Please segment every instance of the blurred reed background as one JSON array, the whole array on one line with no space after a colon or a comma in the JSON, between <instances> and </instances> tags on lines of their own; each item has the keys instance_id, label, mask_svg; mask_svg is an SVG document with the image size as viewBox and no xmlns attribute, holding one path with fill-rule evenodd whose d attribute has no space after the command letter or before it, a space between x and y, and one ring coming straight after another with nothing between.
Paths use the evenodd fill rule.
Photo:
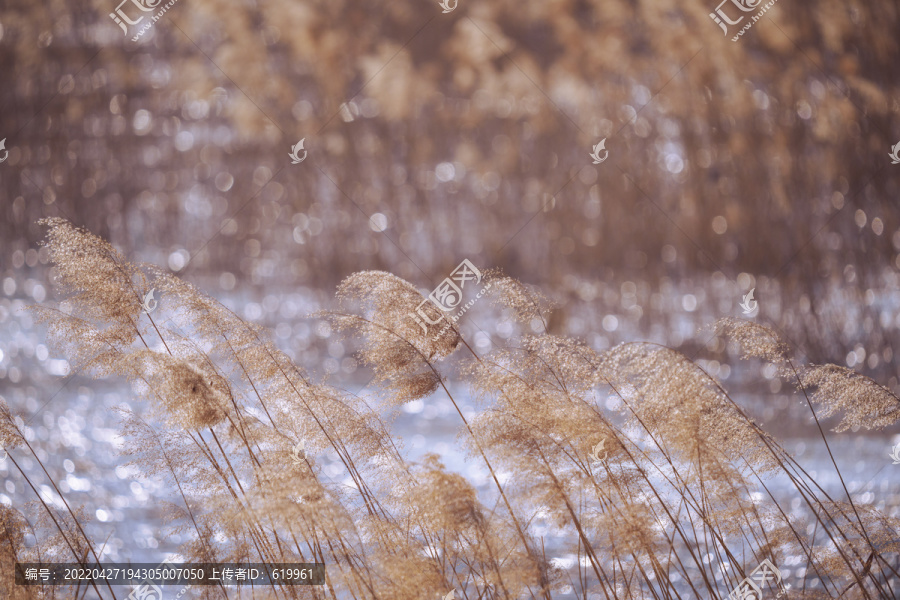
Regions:
<instances>
[{"instance_id":1,"label":"blurred reed background","mask_svg":"<svg viewBox=\"0 0 900 600\"><path fill-rule=\"evenodd\" d=\"M867 357L881 356L896 325L870 298L896 286L900 232L897 179L885 155L900 133L895 4L780 2L736 44L709 19L706 2L490 2L441 14L437 3L263 2L244 5L199 0L174 7L137 43L108 18L109 2L95 1L89 7L11 2L0 15L4 85L0 126L11 155L1 171L4 276L19 282L36 275L39 262L30 251L42 235L37 218L65 215L137 258L179 270L222 290L333 289L337 282L357 269L385 269L429 288L464 257L550 289L564 305L599 301L601 311L617 308L625 281L640 287L635 300L646 312L653 292L669 281L706 295L713 273L761 290L763 316L785 329L816 361L864 348ZM588 163L590 146L606 137L611 159L599 167ZM302 137L310 156L302 166L289 165L285 154ZM881 380L897 374L884 357L865 363ZM652 320L645 314L635 324L645 330Z\"/></svg>"},{"instance_id":2,"label":"blurred reed background","mask_svg":"<svg viewBox=\"0 0 900 600\"><path fill-rule=\"evenodd\" d=\"M303 368L358 391L372 376L352 359L355 342L337 339L323 320L305 316L330 305L337 283L358 270L385 269L429 291L464 258L536 286L559 305L549 331L581 337L598 350L636 339L665 343L701 360L711 373L754 391L782 392L774 373L726 365L725 341L698 329L724 315L740 315L741 296L755 287L761 321L778 328L808 362L843 364L897 391L900 317L900 170L886 155L900 137L900 14L894 1L782 0L736 44L709 19L713 1L605 0L465 2L446 15L435 2L374 3L355 0L293 2L181 0L136 43L109 18L114 1L32 3L10 0L0 10L0 132L10 156L0 167L0 392L16 410L35 415L39 438L55 442L68 430L97 476L116 467L96 450L115 438L114 424L101 408L122 401L122 389L76 378L59 392L69 371L62 357L51 353L24 305L54 301L40 217L61 216L111 242L129 258L166 267L252 320L274 328L279 345ZM772 428L795 432L809 421L786 394L756 411ZM467 325L483 350L502 343L511 334L502 319L482 308ZM293 166L287 153L303 137L309 156ZM588 153L604 137L608 161L593 166ZM6 498L25 493L6 480Z\"/></svg>"}]
</instances>

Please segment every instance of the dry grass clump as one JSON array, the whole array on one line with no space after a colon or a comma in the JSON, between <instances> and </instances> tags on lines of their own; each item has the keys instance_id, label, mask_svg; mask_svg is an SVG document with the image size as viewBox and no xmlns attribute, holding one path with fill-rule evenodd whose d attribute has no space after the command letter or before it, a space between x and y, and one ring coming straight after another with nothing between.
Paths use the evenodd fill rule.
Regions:
<instances>
[{"instance_id":1,"label":"dry grass clump","mask_svg":"<svg viewBox=\"0 0 900 600\"><path fill-rule=\"evenodd\" d=\"M851 428L880 429L890 425L900 420L900 397L871 379L845 367L829 364L827 365L812 365L802 370L800 379L803 386L817 389L812 395L813 400L825 406L825 410L820 414L824 418L842 412L843 416L835 431L844 431Z\"/></svg>"},{"instance_id":2,"label":"dry grass clump","mask_svg":"<svg viewBox=\"0 0 900 600\"><path fill-rule=\"evenodd\" d=\"M769 451L772 442L741 410L728 396L716 380L679 352L652 344L634 343L621 345L607 353L604 363L606 380L628 385L623 397L629 422L650 432L667 457L683 458L692 464L716 454L730 462L737 458L761 471L775 470L778 466L778 457Z\"/></svg>"},{"instance_id":3,"label":"dry grass clump","mask_svg":"<svg viewBox=\"0 0 900 600\"><path fill-rule=\"evenodd\" d=\"M40 221L49 227L46 246L49 251L49 257L54 266L54 284L81 318L102 327L95 333L110 342L125 344L133 342L136 333L133 324L139 317L144 296L151 288L146 277L138 267L130 263L106 241L59 218L48 218ZM65 326L53 332L73 336L70 340L76 349L82 341L74 337L85 333L76 328L70 330L72 322L66 322Z\"/></svg>"},{"instance_id":4,"label":"dry grass clump","mask_svg":"<svg viewBox=\"0 0 900 600\"><path fill-rule=\"evenodd\" d=\"M21 432L9 407L5 399L0 395L0 447L9 450L19 446L24 440L22 437Z\"/></svg>"},{"instance_id":5,"label":"dry grass clump","mask_svg":"<svg viewBox=\"0 0 900 600\"><path fill-rule=\"evenodd\" d=\"M211 427L226 420L231 405L229 386L223 377L201 362L188 359L181 359L162 353L149 350L139 350L129 355L132 376L141 381L158 397L160 412L176 424L187 430Z\"/></svg>"},{"instance_id":6,"label":"dry grass clump","mask_svg":"<svg viewBox=\"0 0 900 600\"><path fill-rule=\"evenodd\" d=\"M547 330L548 321L553 305L545 296L538 291L530 288L515 279L503 276L499 270L489 270L484 273L485 280L492 288L491 298L494 303L511 311L516 321L524 325L531 325L535 320L543 325L543 329Z\"/></svg>"},{"instance_id":7,"label":"dry grass clump","mask_svg":"<svg viewBox=\"0 0 900 600\"><path fill-rule=\"evenodd\" d=\"M776 373L788 380L805 393L811 389L815 390L808 397L812 401L822 405L826 409L818 415L824 419L842 412L842 419L834 431L845 431L852 428L882 429L900 420L900 397L875 381L848 368L832 364L795 366L789 357L790 349L775 331L755 323L726 317L716 323L716 331L728 336L740 345L744 358L758 357L776 365Z\"/></svg>"},{"instance_id":8,"label":"dry grass clump","mask_svg":"<svg viewBox=\"0 0 900 600\"><path fill-rule=\"evenodd\" d=\"M455 597L474 600L598 595L604 598L723 598L764 558L777 565L804 563L806 580L823 583L790 590L790 597L897 598L900 522L846 496L829 496L776 441L749 418L716 379L678 351L648 343L628 343L600 353L577 340L546 334L549 304L522 284L492 272L491 296L524 332L485 355L478 354L454 325L421 327L411 315L424 299L412 284L387 273L367 272L351 276L339 289L340 309L328 315L340 330L363 336L362 360L371 366L382 386L381 398L362 398L313 382L272 343L266 332L179 279L144 265L131 265L94 237L59 220L49 222L51 252L74 299L71 311L38 309L57 341L96 376L123 376L151 410L121 409L126 458L145 477L163 478L174 493L161 501L172 530L191 534L179 551L191 561L324 562L328 587L259 589L256 597L436 600L455 590ZM844 415L842 426L882 427L897 421L896 395L872 382L834 366L795 368L788 348L766 327L723 320L718 329L743 345L748 356L773 361L804 390L816 386L810 399ZM472 467L489 475L489 490L477 490L472 472L450 473L435 455L412 464L383 418L401 403L439 390L456 408ZM11 508L0 507L0 568L6 574L15 559L97 561L103 551L83 532L84 515L64 501L65 511L45 503L24 471L18 472L35 491L42 517L27 522ZM18 421L0 402L0 438L18 469L17 455L27 453L44 468ZM95 293L89 284L94 273L122 272L141 285L115 287L118 293ZM480 411L467 414L444 382L451 371L470 386ZM790 482L805 511L779 505L770 481L777 476ZM165 292L159 311L141 314L132 301L149 285ZM15 597L40 598L36 588L15 588ZM340 466L338 477L323 467L326 453ZM203 588L204 596L224 596L225 589ZM37 542L26 548L25 530L33 531ZM97 597L113 597L112 590L96 588Z\"/></svg>"},{"instance_id":9,"label":"dry grass clump","mask_svg":"<svg viewBox=\"0 0 900 600\"><path fill-rule=\"evenodd\" d=\"M27 551L24 544L25 537L28 527L28 522L20 511L0 504L0 597L16 600L28 598L27 592L21 587L14 585L15 577L15 571L14 567L17 557L25 556Z\"/></svg>"},{"instance_id":10,"label":"dry grass clump","mask_svg":"<svg viewBox=\"0 0 900 600\"><path fill-rule=\"evenodd\" d=\"M790 351L789 347L775 331L763 325L750 321L732 318L722 318L715 325L716 332L730 338L740 345L743 359L754 357L778 364L785 362Z\"/></svg>"},{"instance_id":11,"label":"dry grass clump","mask_svg":"<svg viewBox=\"0 0 900 600\"><path fill-rule=\"evenodd\" d=\"M374 271L366 271L349 276L340 286L337 295L343 309L354 303L359 304L360 314L328 313L338 330L352 331L364 337L365 344L360 354L361 360L372 367L379 382L387 383L394 402L401 403L425 397L437 390L442 378L432 362L447 357L455 351L460 341L459 333L452 323L444 320L439 310L430 302L422 304L425 299L412 284L389 273Z\"/></svg>"}]
</instances>

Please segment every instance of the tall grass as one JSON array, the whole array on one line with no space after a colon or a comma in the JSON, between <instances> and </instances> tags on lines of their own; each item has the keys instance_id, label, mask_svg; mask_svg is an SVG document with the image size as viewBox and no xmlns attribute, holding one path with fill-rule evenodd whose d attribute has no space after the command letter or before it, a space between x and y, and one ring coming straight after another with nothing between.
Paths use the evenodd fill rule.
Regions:
<instances>
[{"instance_id":1,"label":"tall grass","mask_svg":"<svg viewBox=\"0 0 900 600\"><path fill-rule=\"evenodd\" d=\"M66 298L63 308L35 307L52 340L79 372L126 378L149 412L121 409L126 458L144 477L166 479L177 500L166 503L173 530L192 534L179 550L186 560L204 562L325 562L327 586L254 589L254 597L410 600L455 598L724 598L760 562L805 564L804 583L785 592L789 598L897 598L900 593L900 522L843 494L829 493L740 407L715 378L678 350L647 343L627 343L601 353L574 339L543 334L551 309L542 295L499 273L488 273L490 299L520 326L504 347L480 355L456 327L423 332L409 315L423 299L413 285L389 273L370 271L351 276L339 287L337 308L326 314L335 328L362 339L360 359L371 367L382 393L365 399L313 381L270 341L267 332L183 281L152 266L132 264L105 241L60 219L50 219L47 245L55 267L55 283ZM84 515L66 501L26 436L22 421L1 403L0 442L39 501L35 507L0 507L0 590L9 598L55 598L91 593L103 598L124 597L123 588L80 590L13 586L14 561L93 562L102 556L102 545L87 536ZM900 398L875 382L836 365L799 365L773 329L727 318L717 324L718 333L739 343L748 357L768 361L804 394L813 416L841 414L840 427L882 428L900 419ZM444 393L456 409L473 472L450 473L435 454L413 463L391 432L390 421L402 403ZM25 453L35 460L65 506L49 505L36 490L41 483L19 466ZM786 509L770 486L776 476L789 481L804 510ZM479 410L469 414L446 381L451 372L471 389ZM153 287L166 298L157 312L142 313L141 299ZM328 453L342 464L342 477L327 477L318 458ZM487 472L489 490L476 490L476 472ZM225 591L209 587L195 593L219 598ZM579 558L571 565L553 559L570 552ZM565 545L548 549L548 530ZM302 461L292 460L292 448L304 444Z\"/></svg>"}]
</instances>

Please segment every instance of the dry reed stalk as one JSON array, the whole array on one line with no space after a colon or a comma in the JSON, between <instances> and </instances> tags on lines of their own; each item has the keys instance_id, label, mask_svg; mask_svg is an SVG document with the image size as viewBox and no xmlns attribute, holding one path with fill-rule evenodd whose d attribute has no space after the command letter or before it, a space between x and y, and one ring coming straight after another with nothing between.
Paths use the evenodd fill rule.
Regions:
<instances>
[{"instance_id":1,"label":"dry reed stalk","mask_svg":"<svg viewBox=\"0 0 900 600\"><path fill-rule=\"evenodd\" d=\"M151 266L131 264L104 241L59 219L50 219L48 242L60 289L67 294L65 310L36 307L53 340L77 368L99 377L122 376L148 407L147 414L121 410L127 458L143 475L170 481L178 502L164 504L174 531L193 533L180 552L190 561L325 562L327 588L274 587L262 594L274 598L434 600L455 589L466 599L600 595L607 599L723 597L763 558L782 565L787 557L800 556L828 593L847 598L896 598L900 522L868 506L829 496L782 447L743 411L717 380L686 356L665 346L631 342L600 353L576 340L546 334L551 307L544 297L500 273L488 272L492 298L524 332L543 323L544 333L520 333L506 346L480 356L454 325L433 337L408 316L424 299L412 284L384 272L361 272L347 279L338 290L340 309L327 315L336 328L362 337L361 360L371 366L382 391L379 398L361 398L312 381L269 339L268 334L186 283ZM828 415L842 414L841 427L886 427L900 416L898 396L871 380L834 365L797 367L775 331L757 324L723 319L717 329L741 344L747 357L769 361ZM446 394L460 418L465 442L493 480L495 506L489 509L465 474L449 473L434 454L411 464L388 424L402 403L427 397L439 389ZM19 469L46 514L34 527L20 512L0 506L0 573L26 558L100 558L83 527L84 516L66 502L64 514L45 503L24 471ZM14 455L23 449L38 457L7 405L0 401L0 443ZM786 477L807 509L805 518L781 508L768 482L775 474ZM542 533L550 528L565 542L554 554L570 550L579 559L575 574L549 562ZM455 369L477 400L480 412L468 417L446 383L448 369ZM141 312L141 297L154 287L165 294L165 307L151 315ZM319 457L328 452L335 456L347 484L326 477ZM13 588L12 598L36 598L36 588ZM790 598L821 597L804 586ZM22 543L29 528L38 541L29 549ZM225 589L205 588L204 597L225 596Z\"/></svg>"}]
</instances>

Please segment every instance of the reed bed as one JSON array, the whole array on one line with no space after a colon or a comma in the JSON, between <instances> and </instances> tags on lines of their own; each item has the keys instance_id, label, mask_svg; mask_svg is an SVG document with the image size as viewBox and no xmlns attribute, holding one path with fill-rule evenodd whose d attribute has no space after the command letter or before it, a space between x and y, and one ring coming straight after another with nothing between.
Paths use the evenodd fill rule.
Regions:
<instances>
[{"instance_id":1,"label":"reed bed","mask_svg":"<svg viewBox=\"0 0 900 600\"><path fill-rule=\"evenodd\" d=\"M765 598L897 598L900 592L900 521L842 494L830 494L697 363L675 349L648 343L626 343L600 353L577 340L545 333L552 306L540 293L498 272L485 272L489 300L519 327L504 345L481 355L456 326L424 330L409 316L424 299L414 285L387 272L367 271L350 276L339 286L335 308L325 314L334 328L361 341L360 361L371 367L378 392L366 398L314 381L276 346L266 331L186 282L154 266L131 263L106 241L61 219L48 219L47 245L54 265L54 284L65 298L58 307L33 307L53 343L78 372L127 380L145 412L121 408L124 460L147 478L165 479L174 495L163 499L172 530L192 534L179 550L185 560L201 562L325 562L328 585L245 590L194 587L193 597L229 597L400 600L550 598L654 599L725 598L760 562L805 564L803 585L763 590ZM128 589L98 586L83 589L14 586L11 572L16 561L102 563L103 543L85 533L86 514L68 503L26 435L24 421L0 401L0 439L12 465L37 497L31 506L0 506L0 596L11 598L127 597ZM775 330L752 322L724 318L714 325L718 334L739 345L747 359L766 361L807 400L812 417L840 416L838 428L882 428L900 420L900 397L871 379L836 365L800 365ZM455 408L473 470L488 472L489 490L477 489L470 474L450 472L434 453L412 462L390 426L401 405L437 394L446 395ZM770 483L785 477L805 509L801 516L777 502ZM318 458L329 452L343 464L342 477L327 477ZM142 311L142 300L154 288L166 299L155 312ZM466 412L454 391L464 385L476 400L476 413ZM20 466L23 456L37 462L45 478L37 481ZM565 544L549 550L541 534L550 525ZM64 504L47 503L37 491L44 483L52 486ZM569 567L555 560L561 551L579 558Z\"/></svg>"}]
</instances>

